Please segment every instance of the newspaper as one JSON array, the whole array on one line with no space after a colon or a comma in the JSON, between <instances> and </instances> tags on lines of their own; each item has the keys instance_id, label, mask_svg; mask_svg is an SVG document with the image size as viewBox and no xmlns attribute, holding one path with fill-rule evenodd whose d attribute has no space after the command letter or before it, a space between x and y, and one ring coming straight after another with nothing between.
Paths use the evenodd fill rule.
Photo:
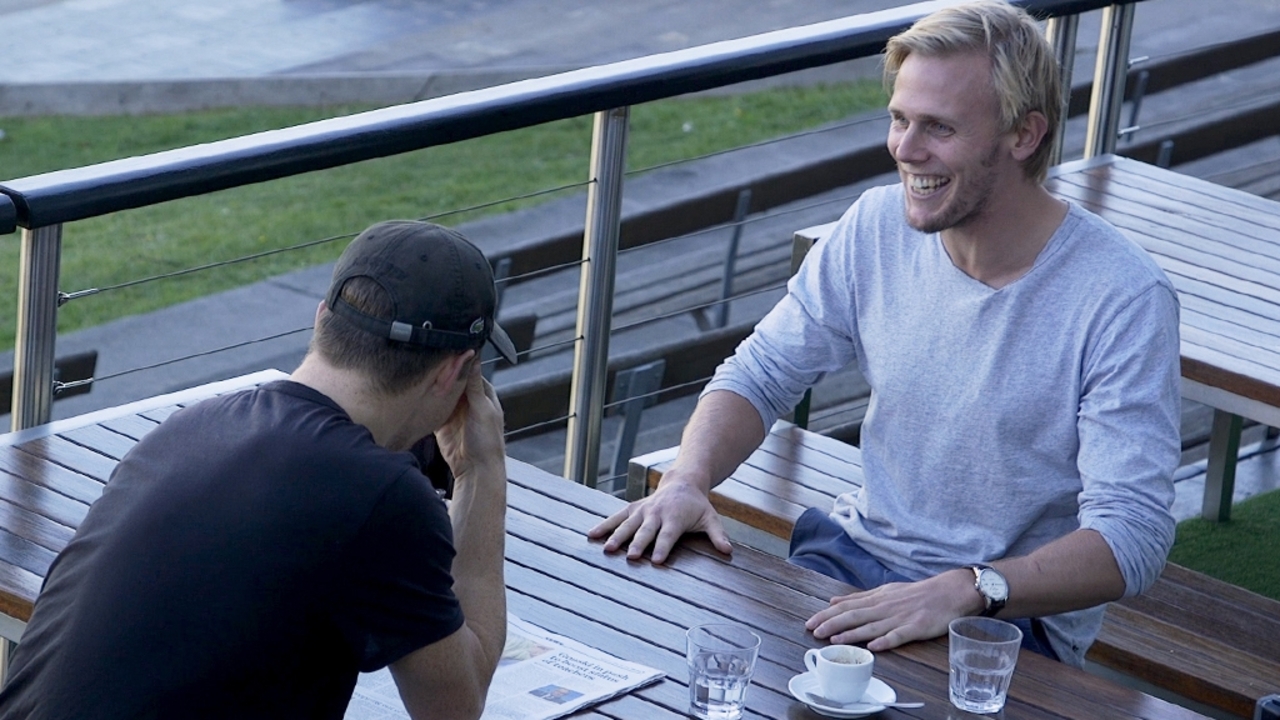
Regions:
<instances>
[{"instance_id":1,"label":"newspaper","mask_svg":"<svg viewBox=\"0 0 1280 720\"><path fill-rule=\"evenodd\" d=\"M488 694L482 720L547 720L560 717L662 678L664 673L655 669L622 660L562 636L551 633L509 614L506 645ZM377 672L361 675L345 716L345 720L407 720L408 716L388 668Z\"/></svg>"}]
</instances>

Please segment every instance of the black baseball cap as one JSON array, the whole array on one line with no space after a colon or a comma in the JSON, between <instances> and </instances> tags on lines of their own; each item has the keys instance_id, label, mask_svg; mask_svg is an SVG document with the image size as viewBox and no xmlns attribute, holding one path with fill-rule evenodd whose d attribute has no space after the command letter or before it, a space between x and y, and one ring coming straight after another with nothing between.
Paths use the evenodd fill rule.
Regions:
<instances>
[{"instance_id":1,"label":"black baseball cap","mask_svg":"<svg viewBox=\"0 0 1280 720\"><path fill-rule=\"evenodd\" d=\"M458 231L427 222L398 220L375 223L352 241L337 262L326 301L328 309L369 333L418 347L456 350L479 349L488 340L509 363L517 362L517 353L507 333L495 321L497 294L491 267L482 252ZM389 296L393 309L392 319L380 318L364 313L340 298L346 281L361 276L378 284Z\"/></svg>"}]
</instances>

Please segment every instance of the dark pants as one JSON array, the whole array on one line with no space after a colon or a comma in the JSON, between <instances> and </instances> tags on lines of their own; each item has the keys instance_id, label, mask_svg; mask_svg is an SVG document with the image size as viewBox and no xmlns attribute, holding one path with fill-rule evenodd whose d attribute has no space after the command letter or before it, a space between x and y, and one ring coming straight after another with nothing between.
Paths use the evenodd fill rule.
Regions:
<instances>
[{"instance_id":1,"label":"dark pants","mask_svg":"<svg viewBox=\"0 0 1280 720\"><path fill-rule=\"evenodd\" d=\"M840 524L831 519L827 513L815 508L809 508L798 520L792 532L788 562L813 570L864 590L871 589L890 582L911 582L909 578L889 569L850 538ZM1049 643L1042 622L1035 618L1021 618L1010 621L1022 630L1022 647L1055 660L1060 659Z\"/></svg>"}]
</instances>

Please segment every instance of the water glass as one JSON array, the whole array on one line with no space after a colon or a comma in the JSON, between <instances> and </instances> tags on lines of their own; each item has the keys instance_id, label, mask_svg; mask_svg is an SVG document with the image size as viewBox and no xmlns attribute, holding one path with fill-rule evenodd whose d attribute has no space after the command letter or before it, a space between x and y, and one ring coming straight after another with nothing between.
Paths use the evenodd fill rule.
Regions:
<instances>
[{"instance_id":1,"label":"water glass","mask_svg":"<svg viewBox=\"0 0 1280 720\"><path fill-rule=\"evenodd\" d=\"M1016 625L992 618L978 617L964 617L952 621L949 627L950 698L953 705L964 711L981 714L997 713L1004 706L1022 638L1022 632Z\"/></svg>"},{"instance_id":2,"label":"water glass","mask_svg":"<svg viewBox=\"0 0 1280 720\"><path fill-rule=\"evenodd\" d=\"M753 673L761 641L759 636L743 626L722 623L695 626L687 631L687 660L689 675L690 709L693 715L704 720L736 720L742 716L747 689Z\"/></svg>"}]
</instances>

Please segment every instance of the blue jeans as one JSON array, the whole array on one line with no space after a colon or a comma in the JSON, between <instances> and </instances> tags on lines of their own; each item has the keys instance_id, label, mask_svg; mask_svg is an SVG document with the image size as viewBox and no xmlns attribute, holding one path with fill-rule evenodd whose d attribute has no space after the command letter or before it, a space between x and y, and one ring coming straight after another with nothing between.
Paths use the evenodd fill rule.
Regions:
<instances>
[{"instance_id":1,"label":"blue jeans","mask_svg":"<svg viewBox=\"0 0 1280 720\"><path fill-rule=\"evenodd\" d=\"M788 563L813 570L866 591L891 582L911 582L910 578L889 569L850 538L841 525L830 518L827 512L811 507L796 522L791 538ZM1035 618L1020 618L1009 621L1019 627L1023 634L1022 647L1055 660L1060 660L1049 643L1042 622Z\"/></svg>"}]
</instances>

